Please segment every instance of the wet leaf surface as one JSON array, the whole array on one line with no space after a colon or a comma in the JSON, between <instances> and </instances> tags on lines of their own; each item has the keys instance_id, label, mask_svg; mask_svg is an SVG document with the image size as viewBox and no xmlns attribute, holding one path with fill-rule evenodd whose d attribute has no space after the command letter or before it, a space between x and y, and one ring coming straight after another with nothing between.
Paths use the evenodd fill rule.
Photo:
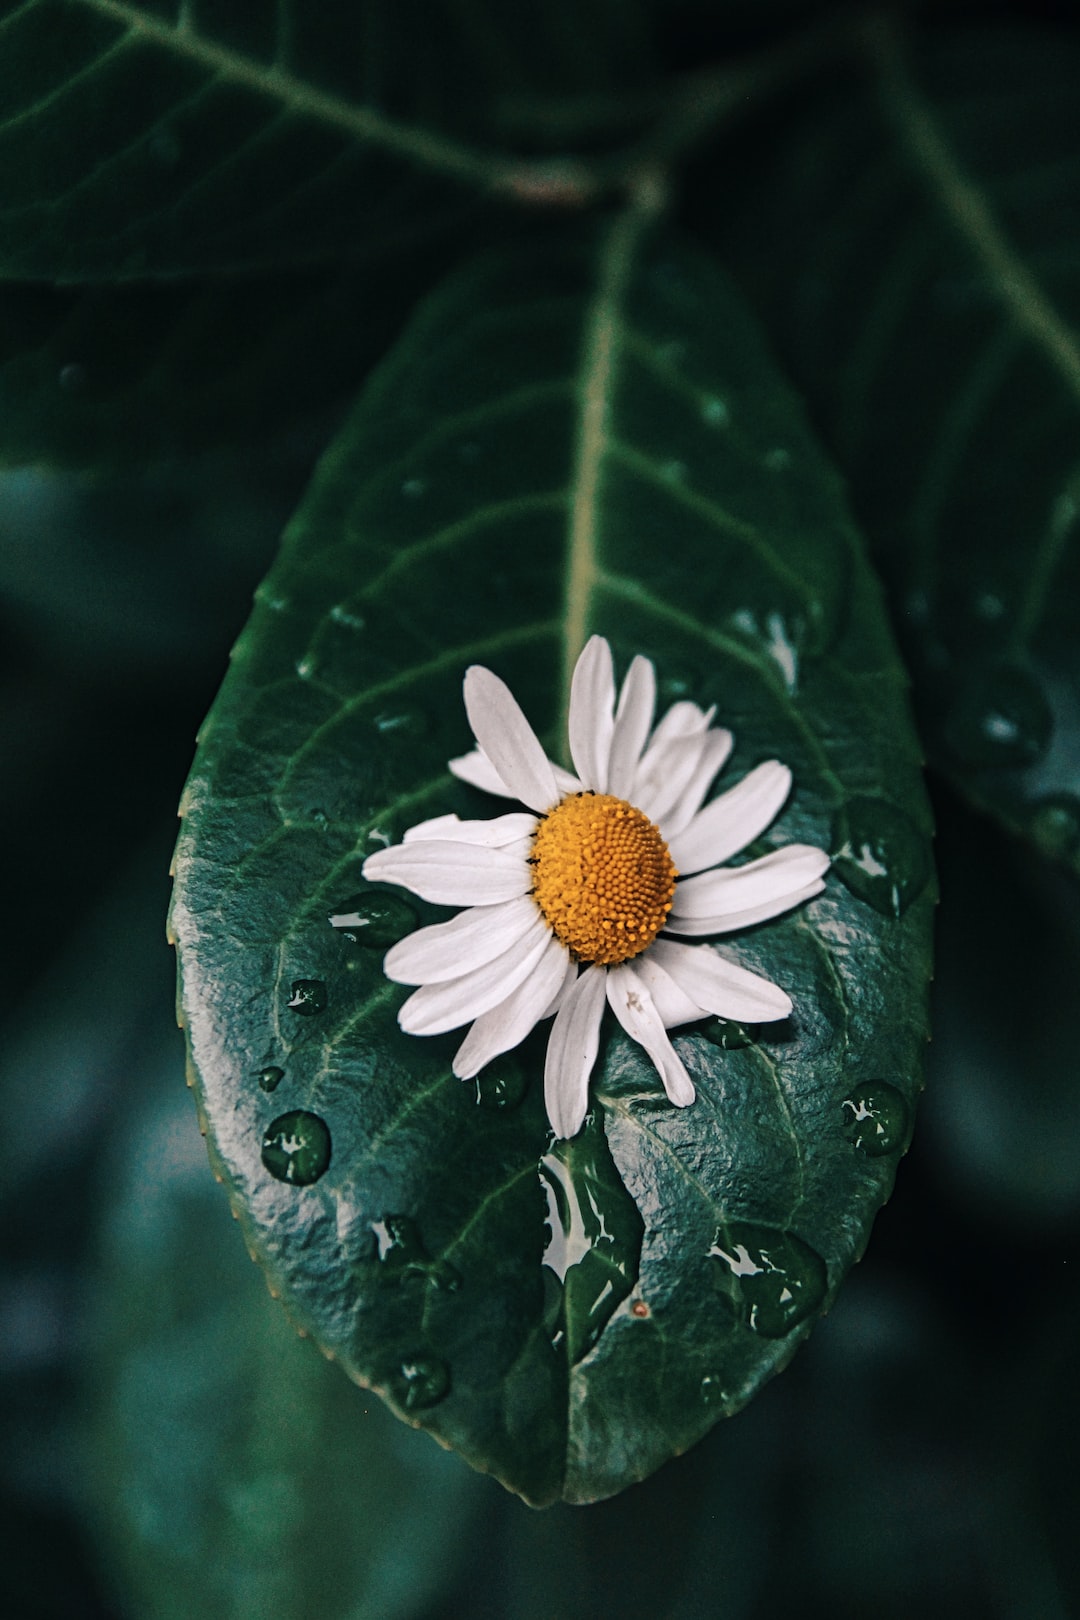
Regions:
<instances>
[{"instance_id":1,"label":"wet leaf surface","mask_svg":"<svg viewBox=\"0 0 1080 1620\"><path fill-rule=\"evenodd\" d=\"M185 794L173 916L192 1072L213 1155L251 1246L298 1321L392 1405L533 1502L594 1500L643 1477L745 1402L791 1355L861 1249L891 1181L919 1086L933 890L918 752L879 599L832 475L766 358L742 303L711 265L630 212L554 245L479 259L425 306L323 462L238 644ZM794 769L795 793L759 848L806 840L844 857L823 896L789 917L726 939L731 956L783 984L795 1003L791 1019L728 1039L714 1019L675 1036L699 1095L693 1108L673 1110L642 1050L606 1024L593 1091L597 1117L583 1139L554 1149L542 1105L543 1027L473 1083L452 1077L453 1035L417 1040L396 1027L403 991L382 976L382 954L395 935L444 914L410 898L395 920L359 873L365 857L431 814L491 815L492 803L449 776L445 760L469 746L460 678L477 661L506 678L551 749L559 748L567 671L585 635L608 635L621 671L636 652L655 661L662 698L714 703L737 740L722 788L773 756ZM323 1122L330 1148L315 1179L282 1177L262 1156L266 1134L303 1115ZM902 1100L906 1123L876 1155L851 1136L852 1087L882 1082Z\"/></svg>"}]
</instances>

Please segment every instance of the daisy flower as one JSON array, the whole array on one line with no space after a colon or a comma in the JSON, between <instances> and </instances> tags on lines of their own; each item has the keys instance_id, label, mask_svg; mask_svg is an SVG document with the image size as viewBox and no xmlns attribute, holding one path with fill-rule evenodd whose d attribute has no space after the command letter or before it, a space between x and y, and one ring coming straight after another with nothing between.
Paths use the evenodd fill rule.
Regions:
<instances>
[{"instance_id":1,"label":"daisy flower","mask_svg":"<svg viewBox=\"0 0 1080 1620\"><path fill-rule=\"evenodd\" d=\"M617 697L608 641L594 635L576 661L567 723L574 775L549 759L505 682L483 666L470 667L464 679L464 704L478 748L448 763L453 774L476 787L528 807L484 821L443 815L410 828L401 843L367 857L364 878L399 885L431 903L467 908L451 919L409 934L386 954L384 969L390 980L418 987L399 1009L399 1025L411 1035L433 1035L470 1025L452 1066L463 1080L524 1040L538 1022L554 1015L545 1062L545 1100L556 1136L573 1137L584 1121L605 1004L653 1061L672 1105L692 1104L695 1088L666 1031L713 1014L751 1024L783 1019L793 1006L783 989L691 938L724 934L776 917L822 891L829 856L814 845L790 844L736 867L721 866L769 828L790 794L791 771L769 760L707 804L706 795L732 750L732 733L712 725L715 710L677 701L654 727L655 671L648 658L634 657Z\"/></svg>"}]
</instances>

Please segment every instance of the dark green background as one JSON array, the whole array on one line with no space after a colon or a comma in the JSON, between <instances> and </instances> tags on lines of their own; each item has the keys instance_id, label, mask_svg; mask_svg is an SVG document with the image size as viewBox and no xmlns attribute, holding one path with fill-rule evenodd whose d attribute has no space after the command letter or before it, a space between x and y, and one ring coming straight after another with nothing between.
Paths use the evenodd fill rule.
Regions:
<instances>
[{"instance_id":1,"label":"dark green background","mask_svg":"<svg viewBox=\"0 0 1080 1620\"><path fill-rule=\"evenodd\" d=\"M959 795L932 777L942 892L932 1048L917 1133L865 1259L791 1367L744 1412L642 1486L596 1508L535 1514L491 1487L481 1531L462 1530L467 1557L422 1611L426 1619L593 1615L769 1620L794 1613L837 1620L947 1615L1063 1617L1076 1611L1076 1339L1080 1300L1080 1135L1073 1003L1079 958L1076 888L986 821L974 821ZM139 1123L156 1087L181 1088L182 1041L171 1033L173 963L162 934L175 801L228 650L331 425L302 412L284 442L206 459L98 479L17 469L0 482L0 718L5 752L0 794L9 924L3 943L7 1012L2 1039L4 1249L1 1285L5 1512L0 1523L8 1601L15 1615L101 1619L134 1613L114 1585L106 1536L84 1503L103 1494L100 1451L87 1450L104 1407L92 1356L111 1302L101 1234L136 1158ZM684 61L716 41L716 11L688 6L670 50ZM223 1253L238 1239L220 1203ZM761 28L755 8L743 5L746 34ZM959 7L983 27L990 8L973 6Z\"/></svg>"}]
</instances>

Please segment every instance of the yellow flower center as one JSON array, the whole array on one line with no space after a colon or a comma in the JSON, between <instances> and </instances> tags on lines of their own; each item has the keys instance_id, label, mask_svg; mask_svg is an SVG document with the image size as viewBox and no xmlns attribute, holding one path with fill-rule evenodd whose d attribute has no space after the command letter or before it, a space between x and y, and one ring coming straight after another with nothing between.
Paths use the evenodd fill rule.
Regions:
<instances>
[{"instance_id":1,"label":"yellow flower center","mask_svg":"<svg viewBox=\"0 0 1080 1620\"><path fill-rule=\"evenodd\" d=\"M676 870L659 829L639 810L624 801L608 794L578 793L566 797L538 825L530 858L534 871L533 896L555 934L579 961L615 965L642 953L664 925L675 894Z\"/></svg>"}]
</instances>

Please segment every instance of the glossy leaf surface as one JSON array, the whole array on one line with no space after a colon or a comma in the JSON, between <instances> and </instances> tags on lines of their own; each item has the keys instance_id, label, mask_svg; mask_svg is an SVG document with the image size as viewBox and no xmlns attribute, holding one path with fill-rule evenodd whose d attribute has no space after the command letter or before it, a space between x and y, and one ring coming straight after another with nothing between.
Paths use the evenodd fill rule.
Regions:
<instances>
[{"instance_id":1,"label":"glossy leaf surface","mask_svg":"<svg viewBox=\"0 0 1080 1620\"><path fill-rule=\"evenodd\" d=\"M628 211L589 235L479 260L426 304L321 465L237 647L185 794L173 917L193 1075L217 1165L252 1247L299 1320L363 1382L533 1502L595 1500L645 1475L743 1404L788 1358L861 1250L906 1141L919 1080L933 887L916 744L878 595L830 474L736 296L712 266ZM561 746L568 670L590 631L610 638L621 672L636 652L655 661L663 706L684 695L717 709L737 740L722 788L773 756L792 766L795 792L753 854L794 839L832 847L838 866L825 894L792 916L726 939L725 949L789 990L794 1016L754 1033L710 1020L674 1037L699 1092L692 1108L672 1109L644 1052L606 1023L593 1088L595 1117L580 1140L552 1145L541 1085L546 1028L467 1084L450 1073L457 1037L410 1038L395 1023L405 993L381 974L386 945L443 912L360 878L364 856L438 812L490 816L498 806L448 775L445 760L469 747L460 680L476 661L504 676L553 751ZM892 1097L890 1129L850 1129Z\"/></svg>"},{"instance_id":2,"label":"glossy leaf surface","mask_svg":"<svg viewBox=\"0 0 1080 1620\"><path fill-rule=\"evenodd\" d=\"M550 128L550 114L569 98L614 97L609 125L627 134L620 96L647 79L647 38L637 6L605 0L508 8L485 0L464 16L452 0L311 6L283 0L2 0L0 76L0 275L25 279L93 280L319 263L342 248L366 259L406 242L428 241L443 223L473 212L483 195L528 184L515 166L514 148L541 155L567 151L565 127Z\"/></svg>"},{"instance_id":3,"label":"glossy leaf surface","mask_svg":"<svg viewBox=\"0 0 1080 1620\"><path fill-rule=\"evenodd\" d=\"M709 213L703 222L762 306L835 451L894 595L896 622L910 659L930 758L974 801L1054 857L1080 870L1080 625L1080 221L1075 202L1080 149L1080 50L1073 34L1012 28L957 34L910 54L900 36L875 27L865 37L857 78L806 101L781 150L761 153L772 188L763 206L762 169L748 165L743 205Z\"/></svg>"}]
</instances>

